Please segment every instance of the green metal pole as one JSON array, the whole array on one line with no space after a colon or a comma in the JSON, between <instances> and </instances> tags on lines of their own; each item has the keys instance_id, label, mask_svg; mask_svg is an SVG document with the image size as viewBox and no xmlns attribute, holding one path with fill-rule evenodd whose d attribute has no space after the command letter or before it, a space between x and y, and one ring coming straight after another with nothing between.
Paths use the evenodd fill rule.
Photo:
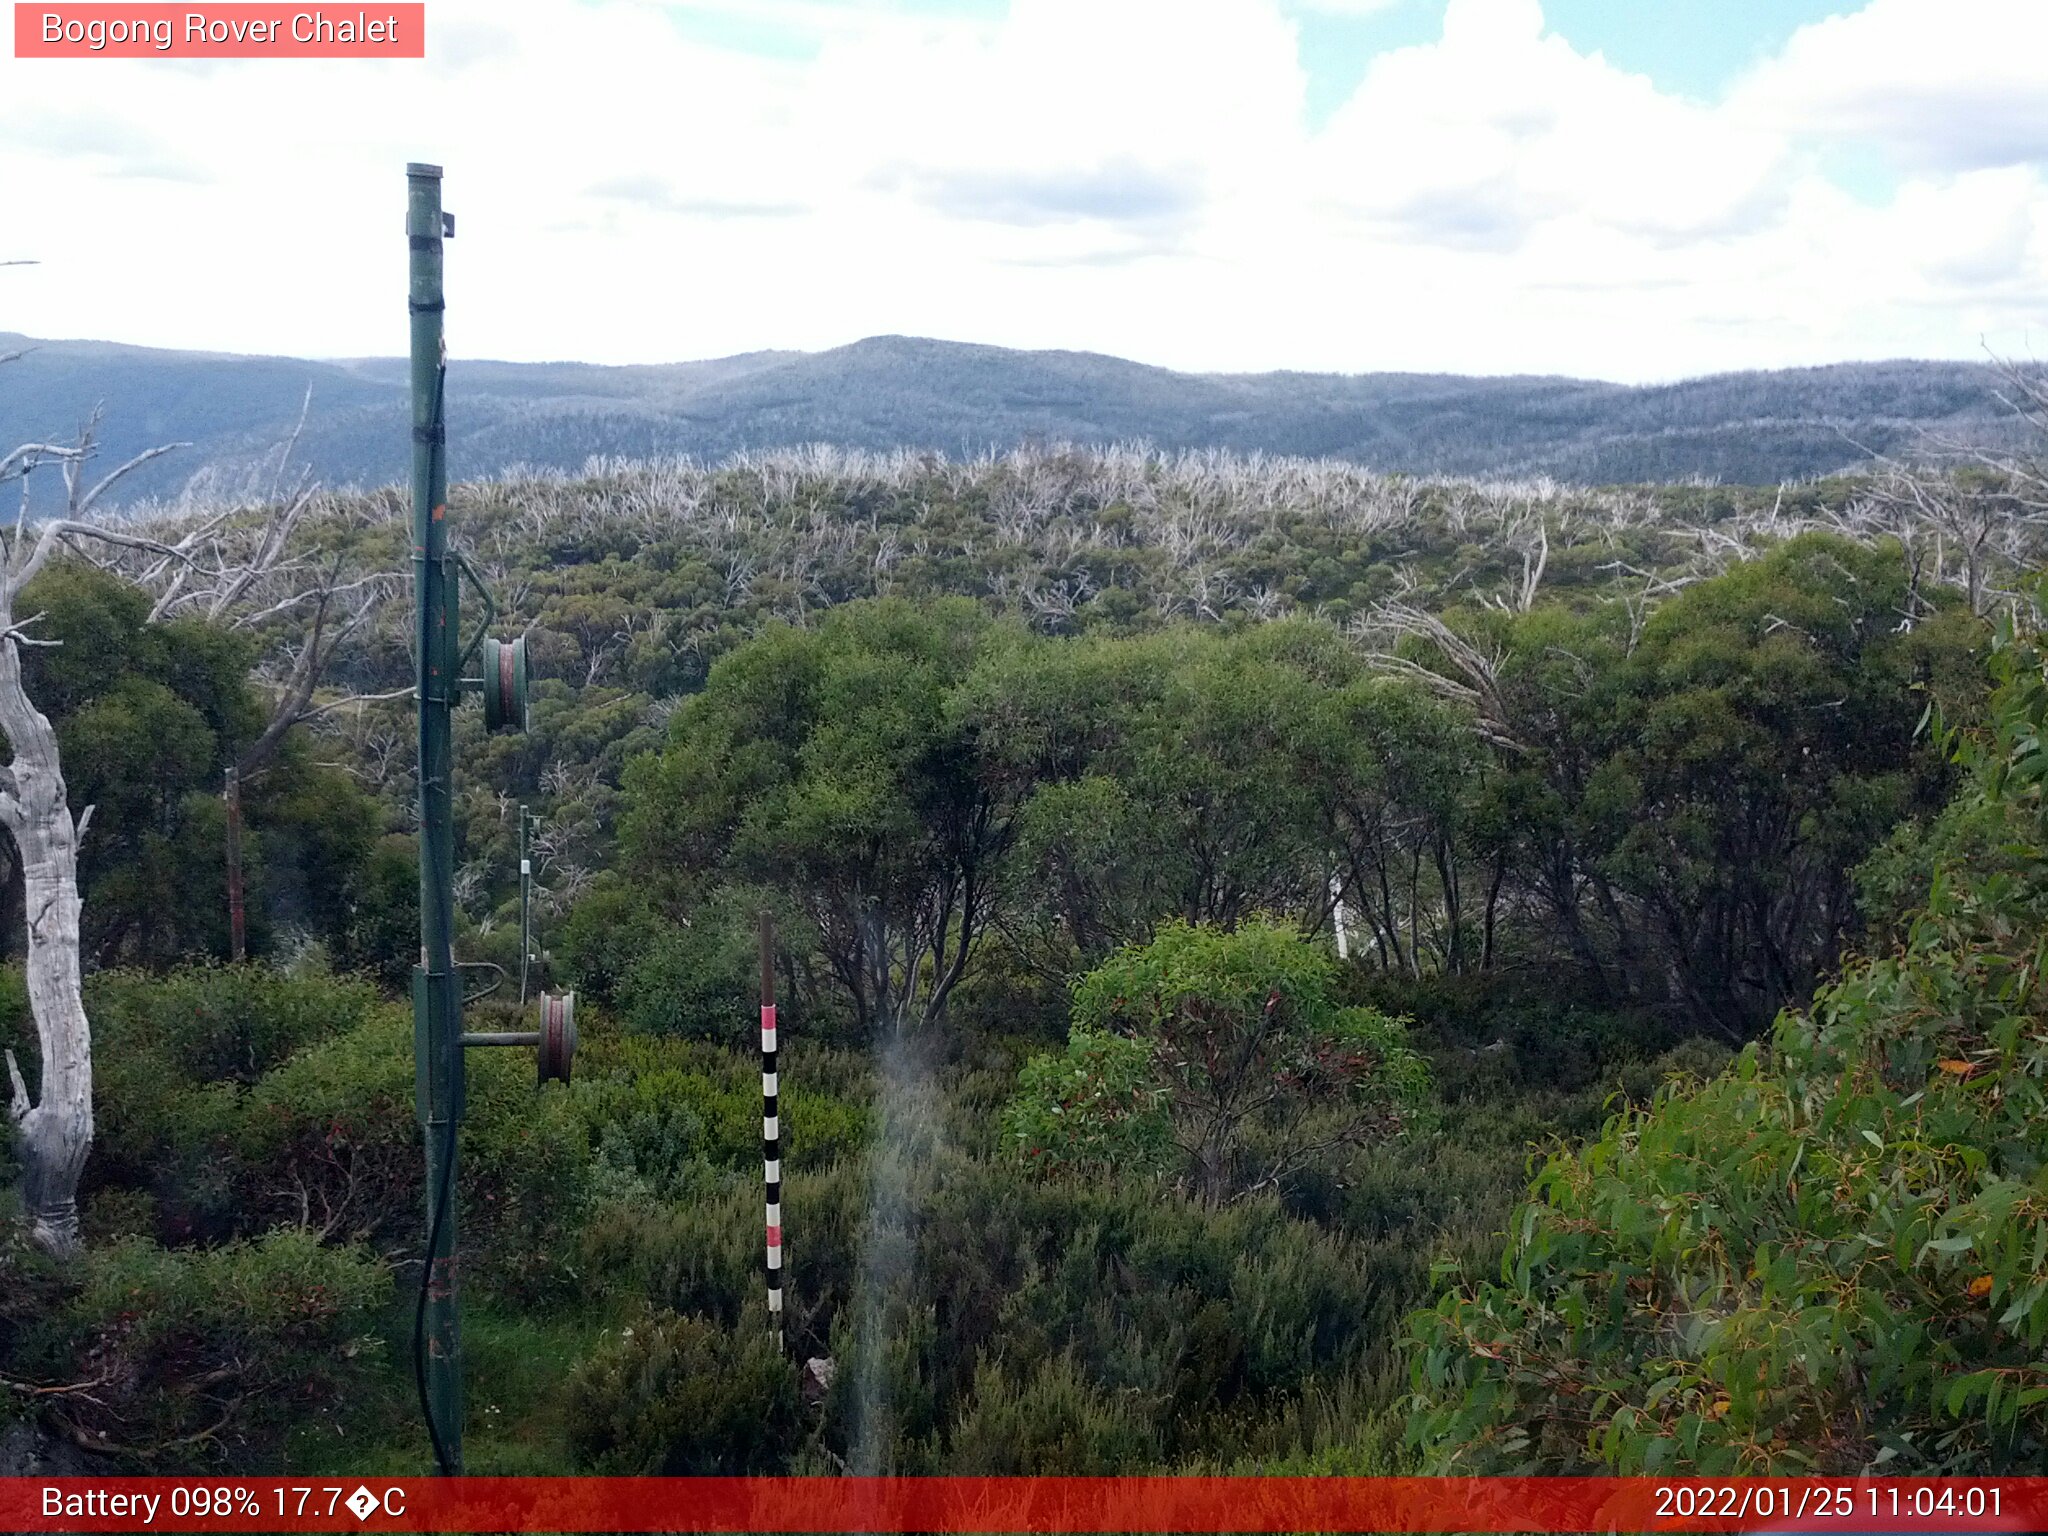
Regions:
<instances>
[{"instance_id":1,"label":"green metal pole","mask_svg":"<svg viewBox=\"0 0 2048 1536\"><path fill-rule=\"evenodd\" d=\"M414 164L407 166L411 336L413 556L416 599L417 696L419 736L421 962L414 979L416 1106L425 1141L429 1238L416 1336L420 1393L441 1472L460 1473L463 1414L456 1233L456 1134L463 1108L464 1082L459 981L452 962L452 778L451 711L459 695L455 577L448 557L444 413L443 238L440 167Z\"/></svg>"}]
</instances>

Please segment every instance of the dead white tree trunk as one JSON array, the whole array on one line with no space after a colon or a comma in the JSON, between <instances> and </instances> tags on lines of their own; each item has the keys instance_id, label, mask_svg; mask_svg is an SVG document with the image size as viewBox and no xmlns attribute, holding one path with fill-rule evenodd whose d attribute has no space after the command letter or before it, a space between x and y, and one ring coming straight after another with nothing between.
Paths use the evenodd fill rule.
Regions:
<instances>
[{"instance_id":1,"label":"dead white tree trunk","mask_svg":"<svg viewBox=\"0 0 2048 1536\"><path fill-rule=\"evenodd\" d=\"M24 1199L36 1244L61 1257L76 1252L79 1240L76 1192L93 1133L91 1039L81 991L77 853L93 808L71 817L55 729L26 693L21 664L21 647L41 643L26 632L40 615L17 618L16 606L22 591L61 545L87 538L172 552L151 541L65 519L30 529L19 519L0 563L0 724L13 758L0 773L0 823L15 842L23 877L27 992L37 1032L40 1083L33 1099L12 1050L6 1056L11 1088L9 1110L20 1139Z\"/></svg>"},{"instance_id":2,"label":"dead white tree trunk","mask_svg":"<svg viewBox=\"0 0 2048 1536\"><path fill-rule=\"evenodd\" d=\"M16 844L25 886L27 992L37 1031L40 1071L39 1097L32 1101L13 1051L6 1056L11 1086L10 1114L19 1135L24 1200L37 1246L64 1257L80 1245L76 1193L93 1134L90 1031L81 992L77 850L91 809L72 821L53 727L28 697L23 684L19 634L11 607L19 585L9 580L0 599L0 620L7 628L0 646L0 724L14 753L0 797L0 821Z\"/></svg>"},{"instance_id":3,"label":"dead white tree trunk","mask_svg":"<svg viewBox=\"0 0 2048 1536\"><path fill-rule=\"evenodd\" d=\"M41 615L17 616L20 593L58 550L88 539L183 559L182 553L148 539L77 521L119 479L168 449L151 449L84 489L79 476L92 448L90 422L72 446L26 445L0 458L0 484L19 477L23 495L10 537L0 540L0 727L13 756L0 775L0 823L16 845L24 882L26 985L38 1041L38 1089L33 1098L13 1050L5 1052L10 1084L9 1113L19 1139L24 1201L35 1244L60 1258L79 1248L77 1190L93 1135L91 1035L82 997L77 852L93 811L89 806L72 818L55 729L27 694L20 650L40 642L27 632ZM61 466L67 515L33 526L28 519L27 477L43 462Z\"/></svg>"}]
</instances>

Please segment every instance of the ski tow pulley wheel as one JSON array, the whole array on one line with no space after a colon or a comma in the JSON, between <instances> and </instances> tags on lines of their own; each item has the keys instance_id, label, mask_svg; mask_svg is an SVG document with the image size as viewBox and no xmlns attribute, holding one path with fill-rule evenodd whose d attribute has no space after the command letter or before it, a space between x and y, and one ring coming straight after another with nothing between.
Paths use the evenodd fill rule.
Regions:
<instances>
[{"instance_id":1,"label":"ski tow pulley wheel","mask_svg":"<svg viewBox=\"0 0 2048 1536\"><path fill-rule=\"evenodd\" d=\"M577 1040L574 1012L574 992L568 992L558 995L542 994L540 1000L540 1022L538 1048L539 1081L543 1083L553 1079L568 1084Z\"/></svg>"},{"instance_id":2,"label":"ski tow pulley wheel","mask_svg":"<svg viewBox=\"0 0 2048 1536\"><path fill-rule=\"evenodd\" d=\"M482 649L482 693L486 727L493 731L508 728L524 730L527 724L527 674L525 641L523 636L507 642L485 639Z\"/></svg>"}]
</instances>

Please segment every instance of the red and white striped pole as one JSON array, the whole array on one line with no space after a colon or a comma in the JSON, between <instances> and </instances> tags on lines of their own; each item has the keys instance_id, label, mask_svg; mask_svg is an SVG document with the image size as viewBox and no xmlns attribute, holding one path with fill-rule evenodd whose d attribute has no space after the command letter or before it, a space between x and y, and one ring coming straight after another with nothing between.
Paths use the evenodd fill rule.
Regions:
<instances>
[{"instance_id":1,"label":"red and white striped pole","mask_svg":"<svg viewBox=\"0 0 2048 1536\"><path fill-rule=\"evenodd\" d=\"M781 1156L778 1105L778 1053L776 1008L774 990L774 926L772 916L764 910L760 918L761 1003L760 1008L762 1073L767 1305L778 1349L783 1348L782 1319L782 1257Z\"/></svg>"}]
</instances>

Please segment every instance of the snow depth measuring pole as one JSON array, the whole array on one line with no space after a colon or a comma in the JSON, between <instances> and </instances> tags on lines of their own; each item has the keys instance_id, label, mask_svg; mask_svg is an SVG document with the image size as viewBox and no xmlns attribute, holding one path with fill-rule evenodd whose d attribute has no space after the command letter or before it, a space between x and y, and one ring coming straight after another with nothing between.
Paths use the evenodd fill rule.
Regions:
<instances>
[{"instance_id":1,"label":"snow depth measuring pole","mask_svg":"<svg viewBox=\"0 0 2048 1536\"><path fill-rule=\"evenodd\" d=\"M767 1307L778 1350L783 1347L783 1234L780 1124L779 1120L778 1037L773 958L775 934L773 917L764 910L758 919L761 987L760 1014L762 1074Z\"/></svg>"},{"instance_id":2,"label":"snow depth measuring pole","mask_svg":"<svg viewBox=\"0 0 2048 1536\"><path fill-rule=\"evenodd\" d=\"M421 953L413 978L417 1114L423 1131L427 1179L427 1244L413 1332L416 1382L438 1468L449 1476L462 1471L462 1367L458 1304L456 1153L464 1104L465 1046L529 1046L537 1049L540 1081L568 1080L575 1044L572 994L542 995L539 1027L533 1031L463 1034L460 965L453 957L452 708L465 690L481 693L487 729L526 728L527 680L524 638L502 644L483 635L497 611L479 575L449 543L447 508L443 244L455 231L441 204L441 168L415 163L407 166L411 383L411 479L416 626ZM460 635L460 586L466 576L484 605L483 621L465 646ZM479 656L481 676L464 679L462 671Z\"/></svg>"}]
</instances>

